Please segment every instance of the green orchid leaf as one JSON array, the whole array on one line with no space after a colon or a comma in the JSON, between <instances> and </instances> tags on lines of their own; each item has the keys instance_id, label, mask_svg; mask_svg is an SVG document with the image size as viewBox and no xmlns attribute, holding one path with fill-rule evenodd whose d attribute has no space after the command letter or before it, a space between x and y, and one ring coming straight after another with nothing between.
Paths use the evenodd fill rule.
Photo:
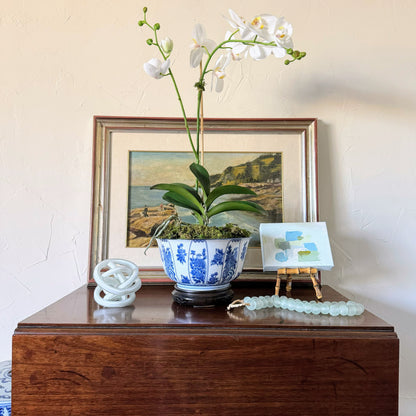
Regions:
<instances>
[{"instance_id":1,"label":"green orchid leaf","mask_svg":"<svg viewBox=\"0 0 416 416\"><path fill-rule=\"evenodd\" d=\"M203 202L200 196L194 187L190 186L186 184L180 183L172 183L172 185L176 185L181 186L185 189L189 191L192 195L194 195L197 200L202 204L203 204Z\"/></svg>"},{"instance_id":2,"label":"green orchid leaf","mask_svg":"<svg viewBox=\"0 0 416 416\"><path fill-rule=\"evenodd\" d=\"M210 179L208 171L201 165L194 163L192 163L189 167L192 172L200 184L207 198L210 193Z\"/></svg>"},{"instance_id":3,"label":"green orchid leaf","mask_svg":"<svg viewBox=\"0 0 416 416\"><path fill-rule=\"evenodd\" d=\"M224 185L216 188L212 190L209 196L206 201L206 207L209 208L213 202L215 200L221 196L231 194L243 194L256 195L256 193L250 189L248 188L236 185Z\"/></svg>"},{"instance_id":4,"label":"green orchid leaf","mask_svg":"<svg viewBox=\"0 0 416 416\"><path fill-rule=\"evenodd\" d=\"M161 183L163 184L158 184L151 187L150 189L154 189L165 190L177 194L185 199L190 204L196 207L195 210L202 214L204 213L204 209L202 205L201 200L199 196L195 196L193 192L192 192L187 189L188 185L182 184L169 184Z\"/></svg>"},{"instance_id":5,"label":"green orchid leaf","mask_svg":"<svg viewBox=\"0 0 416 416\"><path fill-rule=\"evenodd\" d=\"M203 221L203 220L200 212L198 206L195 205L189 201L189 200L182 196L174 192L170 191L165 193L162 198L169 203L191 210L193 214L198 220L201 225Z\"/></svg>"},{"instance_id":6,"label":"green orchid leaf","mask_svg":"<svg viewBox=\"0 0 416 416\"><path fill-rule=\"evenodd\" d=\"M222 212L237 210L240 211L248 211L257 213L262 214L266 211L258 204L254 202L248 201L227 201L218 204L209 209L207 213L207 217L209 218Z\"/></svg>"}]
</instances>

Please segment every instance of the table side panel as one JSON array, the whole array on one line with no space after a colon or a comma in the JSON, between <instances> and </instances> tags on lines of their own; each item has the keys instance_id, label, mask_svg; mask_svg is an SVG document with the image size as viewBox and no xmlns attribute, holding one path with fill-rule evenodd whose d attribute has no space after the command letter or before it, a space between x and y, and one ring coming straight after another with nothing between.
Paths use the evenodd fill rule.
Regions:
<instances>
[{"instance_id":1,"label":"table side panel","mask_svg":"<svg viewBox=\"0 0 416 416\"><path fill-rule=\"evenodd\" d=\"M281 415L344 415L365 416L379 414L384 416L397 415L399 341L395 336L374 332L367 338L364 333L347 337L327 336L317 337L313 331L295 336L286 333L281 336L268 335L263 332L239 334L231 330L227 333L207 334L156 330L150 333L74 334L53 335L22 333L16 333L13 338L13 416L33 414L52 415L124 415L139 416L234 415L242 411L253 416Z\"/></svg>"}]
</instances>

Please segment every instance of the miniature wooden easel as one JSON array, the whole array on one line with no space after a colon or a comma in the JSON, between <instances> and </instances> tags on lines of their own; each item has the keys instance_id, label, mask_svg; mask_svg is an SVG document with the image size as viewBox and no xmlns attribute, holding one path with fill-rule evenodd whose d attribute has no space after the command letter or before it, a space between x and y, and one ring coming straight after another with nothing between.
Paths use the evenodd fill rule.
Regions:
<instances>
[{"instance_id":1,"label":"miniature wooden easel","mask_svg":"<svg viewBox=\"0 0 416 416\"><path fill-rule=\"evenodd\" d=\"M291 293L293 275L294 276L299 275L309 275L314 287L317 299L321 300L323 296L322 295L319 284L316 278L318 272L316 268L312 268L308 267L309 268L281 268L277 270L277 276L275 290L275 295L279 295L281 279L282 277L286 277L286 292Z\"/></svg>"}]
</instances>

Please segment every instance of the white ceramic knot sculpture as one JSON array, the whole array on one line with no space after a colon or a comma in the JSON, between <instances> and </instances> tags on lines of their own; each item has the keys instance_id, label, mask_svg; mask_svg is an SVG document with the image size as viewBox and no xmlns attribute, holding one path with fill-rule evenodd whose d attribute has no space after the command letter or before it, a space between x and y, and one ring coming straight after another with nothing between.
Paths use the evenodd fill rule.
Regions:
<instances>
[{"instance_id":1,"label":"white ceramic knot sculpture","mask_svg":"<svg viewBox=\"0 0 416 416\"><path fill-rule=\"evenodd\" d=\"M99 305L107 307L122 307L127 306L134 302L136 297L135 292L140 289L142 284L138 274L138 267L133 263L126 260L118 259L108 259L98 263L94 270L94 279L97 284L94 293L94 299Z\"/></svg>"}]
</instances>

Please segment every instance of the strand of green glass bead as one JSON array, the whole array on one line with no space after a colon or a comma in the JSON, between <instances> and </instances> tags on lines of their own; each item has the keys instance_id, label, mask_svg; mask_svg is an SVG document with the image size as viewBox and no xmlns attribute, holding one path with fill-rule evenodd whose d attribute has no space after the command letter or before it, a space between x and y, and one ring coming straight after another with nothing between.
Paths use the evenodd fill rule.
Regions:
<instances>
[{"instance_id":1,"label":"strand of green glass bead","mask_svg":"<svg viewBox=\"0 0 416 416\"><path fill-rule=\"evenodd\" d=\"M272 296L245 297L241 305L250 310L256 310L274 307L299 312L316 315L321 314L325 314L333 316L354 316L361 315L364 311L364 305L351 301L326 302L304 301L297 299L288 298L285 296L280 296L274 295Z\"/></svg>"}]
</instances>

